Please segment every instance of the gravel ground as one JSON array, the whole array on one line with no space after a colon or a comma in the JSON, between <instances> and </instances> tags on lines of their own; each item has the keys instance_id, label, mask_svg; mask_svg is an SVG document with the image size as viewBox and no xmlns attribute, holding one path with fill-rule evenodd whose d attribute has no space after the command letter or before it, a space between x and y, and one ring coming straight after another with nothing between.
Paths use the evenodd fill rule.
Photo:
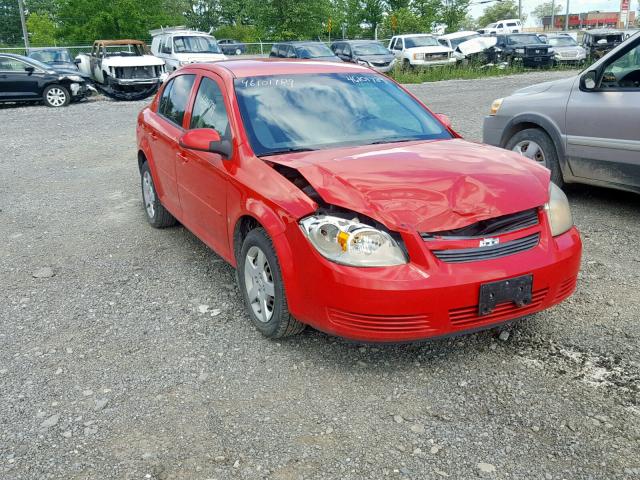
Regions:
<instances>
[{"instance_id":1,"label":"gravel ground","mask_svg":"<svg viewBox=\"0 0 640 480\"><path fill-rule=\"evenodd\" d=\"M586 246L578 293L564 304L503 329L416 345L361 347L311 330L280 343L262 338L249 323L234 283L233 270L182 227L159 231L147 226L140 200L134 136L135 117L143 104L97 100L59 110L38 107L0 107L0 288L3 294L0 322L0 479L369 479L386 478L439 479L640 479L639 322L640 253L634 243L640 236L640 196L587 187L573 187L567 190ZM482 118L493 98L558 74L546 73L411 86L436 111L449 114L455 126L470 139L479 139Z\"/></svg>"}]
</instances>

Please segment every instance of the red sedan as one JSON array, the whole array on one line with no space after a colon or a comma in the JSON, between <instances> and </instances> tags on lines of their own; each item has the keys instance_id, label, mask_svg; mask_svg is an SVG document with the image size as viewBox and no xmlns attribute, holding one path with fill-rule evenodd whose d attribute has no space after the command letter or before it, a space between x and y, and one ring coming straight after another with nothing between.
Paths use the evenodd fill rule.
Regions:
<instances>
[{"instance_id":1,"label":"red sedan","mask_svg":"<svg viewBox=\"0 0 640 480\"><path fill-rule=\"evenodd\" d=\"M307 324L325 332L362 341L388 342L409 341L482 329L545 309L567 298L574 291L581 257L581 239L573 223L567 198L549 179L549 171L516 153L465 141L452 130L445 117L435 114L395 82L362 66L323 62L250 60L190 65L175 72L159 91L151 105L140 112L137 125L138 157L146 215L152 226L162 228L181 223L238 270L239 287L253 325L266 336L276 338L300 332Z\"/></svg>"}]
</instances>

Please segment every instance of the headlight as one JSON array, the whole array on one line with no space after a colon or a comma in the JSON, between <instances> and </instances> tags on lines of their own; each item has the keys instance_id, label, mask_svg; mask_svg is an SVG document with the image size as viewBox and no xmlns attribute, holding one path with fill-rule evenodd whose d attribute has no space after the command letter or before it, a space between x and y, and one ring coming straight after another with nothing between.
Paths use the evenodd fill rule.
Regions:
<instances>
[{"instance_id":1,"label":"headlight","mask_svg":"<svg viewBox=\"0 0 640 480\"><path fill-rule=\"evenodd\" d=\"M423 53L414 53L413 55L413 59L416 60L423 60L425 58L425 54Z\"/></svg>"},{"instance_id":2,"label":"headlight","mask_svg":"<svg viewBox=\"0 0 640 480\"><path fill-rule=\"evenodd\" d=\"M499 99L494 100L490 108L490 114L491 116L495 116L499 110L503 102L503 98L499 98Z\"/></svg>"},{"instance_id":3,"label":"headlight","mask_svg":"<svg viewBox=\"0 0 640 480\"><path fill-rule=\"evenodd\" d=\"M522 54L526 53L525 52L524 48L516 48L515 51L515 53Z\"/></svg>"},{"instance_id":4,"label":"headlight","mask_svg":"<svg viewBox=\"0 0 640 480\"><path fill-rule=\"evenodd\" d=\"M318 252L326 258L336 263L353 266L366 267L392 266L406 264L407 259L403 251L392 237L387 233L356 221L325 215L313 215L300 221L300 225L304 233Z\"/></svg>"},{"instance_id":5,"label":"headlight","mask_svg":"<svg viewBox=\"0 0 640 480\"><path fill-rule=\"evenodd\" d=\"M550 182L549 193L549 200L547 204L545 204L545 210L547 214L553 236L557 236L566 232L573 226L573 221L568 199L562 190L552 182Z\"/></svg>"},{"instance_id":6,"label":"headlight","mask_svg":"<svg viewBox=\"0 0 640 480\"><path fill-rule=\"evenodd\" d=\"M77 75L64 75L59 77L59 80L68 80L72 82L80 83L84 82L84 79L81 77Z\"/></svg>"},{"instance_id":7,"label":"headlight","mask_svg":"<svg viewBox=\"0 0 640 480\"><path fill-rule=\"evenodd\" d=\"M357 62L358 64L363 66L367 66L367 67L371 65L366 61L362 60L357 60Z\"/></svg>"}]
</instances>

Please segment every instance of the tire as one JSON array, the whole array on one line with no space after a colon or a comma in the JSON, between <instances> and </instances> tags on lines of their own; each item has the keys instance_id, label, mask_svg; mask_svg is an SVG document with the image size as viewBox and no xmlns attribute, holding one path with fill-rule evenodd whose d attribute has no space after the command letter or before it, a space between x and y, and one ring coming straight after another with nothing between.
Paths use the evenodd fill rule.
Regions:
<instances>
[{"instance_id":1,"label":"tire","mask_svg":"<svg viewBox=\"0 0 640 480\"><path fill-rule=\"evenodd\" d=\"M243 242L238 262L237 278L249 316L257 330L267 337L276 339L297 334L305 330L305 325L294 319L289 312L279 263L271 240L263 228L256 228L249 232Z\"/></svg>"},{"instance_id":2,"label":"tire","mask_svg":"<svg viewBox=\"0 0 640 480\"><path fill-rule=\"evenodd\" d=\"M235 51L235 55L237 55L237 56L242 54L242 50L239 48L238 47Z\"/></svg>"},{"instance_id":3,"label":"tire","mask_svg":"<svg viewBox=\"0 0 640 480\"><path fill-rule=\"evenodd\" d=\"M508 140L505 146L506 149L516 152L548 168L551 172L551 181L561 187L564 183L560 167L556 148L552 140L547 133L540 129L536 128L530 128L518 132ZM539 155L536 150L539 150Z\"/></svg>"},{"instance_id":4,"label":"tire","mask_svg":"<svg viewBox=\"0 0 640 480\"><path fill-rule=\"evenodd\" d=\"M413 68L413 67L409 60L405 58L403 61L402 65L404 70L407 71L407 72L412 70Z\"/></svg>"},{"instance_id":5,"label":"tire","mask_svg":"<svg viewBox=\"0 0 640 480\"><path fill-rule=\"evenodd\" d=\"M164 228L173 226L178 222L175 218L161 203L156 194L155 186L152 175L146 160L141 167L141 184L143 204L148 222L155 228Z\"/></svg>"},{"instance_id":6,"label":"tire","mask_svg":"<svg viewBox=\"0 0 640 480\"><path fill-rule=\"evenodd\" d=\"M52 108L58 108L67 106L70 103L71 97L69 90L65 87L61 85L56 84L46 87L43 93L43 100L45 105Z\"/></svg>"}]
</instances>

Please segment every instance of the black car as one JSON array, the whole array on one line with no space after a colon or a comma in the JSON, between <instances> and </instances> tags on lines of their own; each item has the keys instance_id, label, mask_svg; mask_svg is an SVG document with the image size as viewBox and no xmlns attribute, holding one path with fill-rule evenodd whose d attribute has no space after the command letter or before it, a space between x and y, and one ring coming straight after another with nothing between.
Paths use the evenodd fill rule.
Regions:
<instances>
[{"instance_id":1,"label":"black car","mask_svg":"<svg viewBox=\"0 0 640 480\"><path fill-rule=\"evenodd\" d=\"M365 40L343 40L334 42L330 47L334 54L344 61L371 67L378 71L385 73L391 70L395 62L395 56L386 48L377 41Z\"/></svg>"},{"instance_id":2,"label":"black car","mask_svg":"<svg viewBox=\"0 0 640 480\"><path fill-rule=\"evenodd\" d=\"M244 43L231 39L221 39L217 41L218 45L222 51L226 55L240 55L246 52L246 46Z\"/></svg>"},{"instance_id":3,"label":"black car","mask_svg":"<svg viewBox=\"0 0 640 480\"><path fill-rule=\"evenodd\" d=\"M84 77L66 70L60 70L31 58L19 55L9 54L0 54L0 102L42 102L49 107L62 107L67 105L72 101L79 100L89 95L92 88Z\"/></svg>"},{"instance_id":4,"label":"black car","mask_svg":"<svg viewBox=\"0 0 640 480\"><path fill-rule=\"evenodd\" d=\"M36 60L51 66L58 70L62 69L77 72L79 71L77 64L74 61L69 50L66 48L50 47L52 48L30 48L27 53L28 57Z\"/></svg>"},{"instance_id":5,"label":"black car","mask_svg":"<svg viewBox=\"0 0 640 480\"><path fill-rule=\"evenodd\" d=\"M272 47L269 57L275 58L306 59L342 62L331 50L331 49L321 42L303 41L294 41L288 42L275 43Z\"/></svg>"},{"instance_id":6,"label":"black car","mask_svg":"<svg viewBox=\"0 0 640 480\"><path fill-rule=\"evenodd\" d=\"M594 29L585 32L582 39L582 46L586 49L587 57L593 61L599 59L619 45L624 41L625 35L623 31L614 30Z\"/></svg>"},{"instance_id":7,"label":"black car","mask_svg":"<svg viewBox=\"0 0 640 480\"><path fill-rule=\"evenodd\" d=\"M496 40L496 44L492 49L490 61L495 63L506 62L511 65L521 65L525 67L551 67L554 63L554 52L552 47L544 41L541 37L534 33L497 34Z\"/></svg>"}]
</instances>

